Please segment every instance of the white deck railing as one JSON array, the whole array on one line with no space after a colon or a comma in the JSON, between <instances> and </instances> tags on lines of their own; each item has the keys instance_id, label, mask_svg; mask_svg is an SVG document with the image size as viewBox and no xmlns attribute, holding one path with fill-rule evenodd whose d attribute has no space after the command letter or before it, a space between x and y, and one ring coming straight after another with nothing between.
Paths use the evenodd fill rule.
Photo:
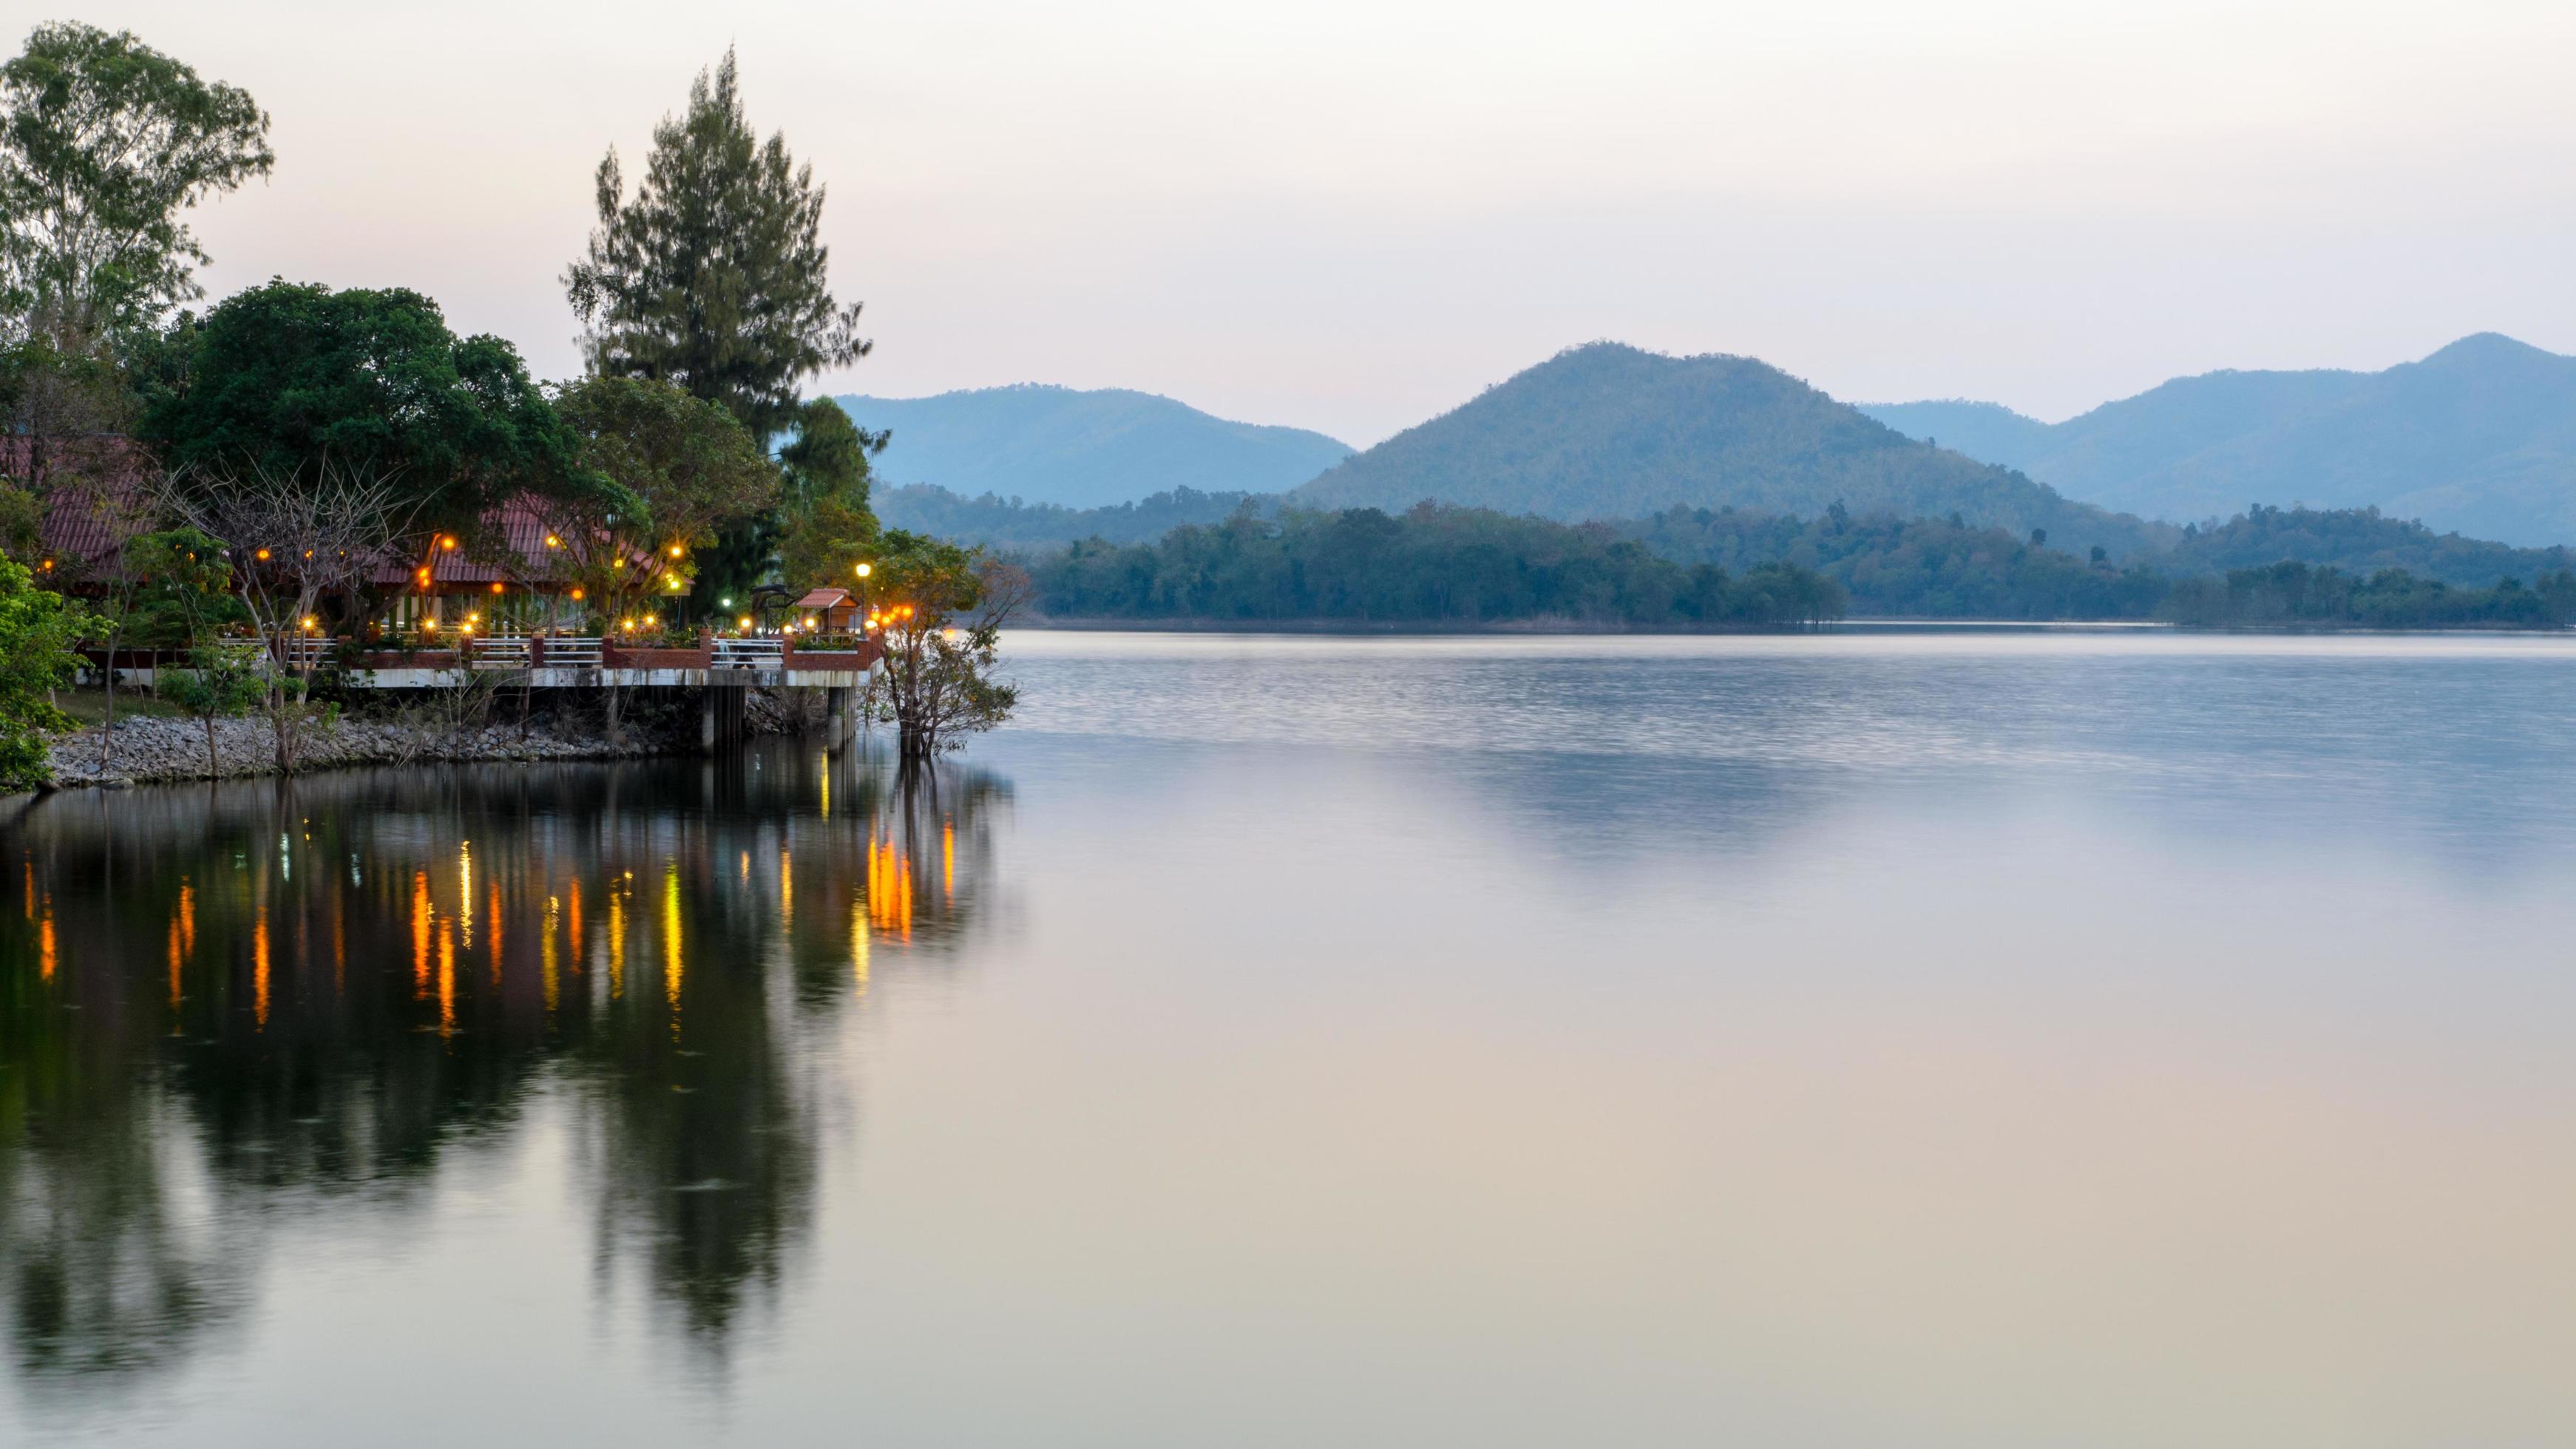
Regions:
<instances>
[{"instance_id":1,"label":"white deck railing","mask_svg":"<svg viewBox=\"0 0 2576 1449\"><path fill-rule=\"evenodd\" d=\"M712 641L711 668L744 668L777 669L783 666L783 646L781 640L774 638L717 638Z\"/></svg>"},{"instance_id":2,"label":"white deck railing","mask_svg":"<svg viewBox=\"0 0 2576 1449\"><path fill-rule=\"evenodd\" d=\"M550 636L544 639L542 653L545 668L599 668L602 663L602 638L595 636Z\"/></svg>"},{"instance_id":3,"label":"white deck railing","mask_svg":"<svg viewBox=\"0 0 2576 1449\"><path fill-rule=\"evenodd\" d=\"M484 671L513 671L527 669L530 661L529 639L522 635L497 635L473 638L468 643L468 662L472 669Z\"/></svg>"}]
</instances>

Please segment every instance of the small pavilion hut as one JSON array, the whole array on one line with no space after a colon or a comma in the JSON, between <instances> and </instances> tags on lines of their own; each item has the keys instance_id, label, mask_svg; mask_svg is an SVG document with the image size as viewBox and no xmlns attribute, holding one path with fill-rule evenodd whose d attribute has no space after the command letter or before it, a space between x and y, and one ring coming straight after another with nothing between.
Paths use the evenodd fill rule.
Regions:
<instances>
[{"instance_id":1,"label":"small pavilion hut","mask_svg":"<svg viewBox=\"0 0 2576 1449\"><path fill-rule=\"evenodd\" d=\"M795 621L808 629L834 633L858 632L862 617L862 608L849 591L834 585L813 589L794 602Z\"/></svg>"}]
</instances>

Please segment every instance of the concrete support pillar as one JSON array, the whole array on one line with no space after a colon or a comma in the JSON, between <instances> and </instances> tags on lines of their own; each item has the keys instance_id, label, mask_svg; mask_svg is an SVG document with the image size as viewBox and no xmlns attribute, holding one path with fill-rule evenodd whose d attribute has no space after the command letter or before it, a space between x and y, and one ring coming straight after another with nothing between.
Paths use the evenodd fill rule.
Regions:
<instances>
[{"instance_id":1,"label":"concrete support pillar","mask_svg":"<svg viewBox=\"0 0 2576 1449\"><path fill-rule=\"evenodd\" d=\"M719 703L717 689L710 687L701 690L701 716L700 739L702 753L712 755L715 751L718 739Z\"/></svg>"},{"instance_id":2,"label":"concrete support pillar","mask_svg":"<svg viewBox=\"0 0 2576 1449\"><path fill-rule=\"evenodd\" d=\"M859 691L854 687L840 686L827 688L827 710L826 741L829 748L838 749L847 745L856 733Z\"/></svg>"}]
</instances>

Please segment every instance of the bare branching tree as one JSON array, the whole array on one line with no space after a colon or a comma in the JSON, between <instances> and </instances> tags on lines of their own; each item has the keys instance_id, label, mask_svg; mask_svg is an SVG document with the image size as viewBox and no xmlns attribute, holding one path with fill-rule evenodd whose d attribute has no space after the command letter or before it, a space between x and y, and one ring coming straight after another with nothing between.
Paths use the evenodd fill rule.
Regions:
<instances>
[{"instance_id":1,"label":"bare branching tree","mask_svg":"<svg viewBox=\"0 0 2576 1449\"><path fill-rule=\"evenodd\" d=\"M279 771L292 774L299 758L304 728L316 712L309 699L313 678L326 656L317 613L324 601L357 595L382 571L396 570L423 545L414 528L423 500L390 470L346 466L328 458L289 473L254 463L183 470L162 480L161 502L169 514L224 545L239 595L265 645L269 664L267 708L275 730Z\"/></svg>"}]
</instances>

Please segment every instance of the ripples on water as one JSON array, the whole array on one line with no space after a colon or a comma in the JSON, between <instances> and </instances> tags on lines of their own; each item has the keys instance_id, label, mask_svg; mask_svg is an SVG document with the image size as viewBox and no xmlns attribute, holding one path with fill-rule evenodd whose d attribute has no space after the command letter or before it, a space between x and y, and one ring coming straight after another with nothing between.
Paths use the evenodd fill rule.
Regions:
<instances>
[{"instance_id":1,"label":"ripples on water","mask_svg":"<svg viewBox=\"0 0 2576 1449\"><path fill-rule=\"evenodd\" d=\"M2576 1435L2564 1361L2576 1345L2576 1070L2566 1049L2576 849L2576 651L2566 640L1923 635L1736 639L1350 640L1038 635L1013 640L1024 718L920 791L871 762L772 748L729 762L354 774L15 802L0 850L0 1288L12 1325L0 1439L743 1442L2172 1444L2562 1442Z\"/></svg>"}]
</instances>

